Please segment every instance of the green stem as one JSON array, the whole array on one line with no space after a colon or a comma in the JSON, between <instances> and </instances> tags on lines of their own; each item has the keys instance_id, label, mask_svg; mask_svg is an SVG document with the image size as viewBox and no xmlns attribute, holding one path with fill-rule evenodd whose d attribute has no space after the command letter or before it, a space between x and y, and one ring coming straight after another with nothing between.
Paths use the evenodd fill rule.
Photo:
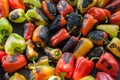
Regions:
<instances>
[{"instance_id":1,"label":"green stem","mask_svg":"<svg viewBox=\"0 0 120 80\"><path fill-rule=\"evenodd\" d=\"M105 19L105 23L108 23L108 16L106 16Z\"/></svg>"},{"instance_id":2,"label":"green stem","mask_svg":"<svg viewBox=\"0 0 120 80\"><path fill-rule=\"evenodd\" d=\"M79 39L81 35L81 32L79 30L79 35L76 37Z\"/></svg>"},{"instance_id":3,"label":"green stem","mask_svg":"<svg viewBox=\"0 0 120 80\"><path fill-rule=\"evenodd\" d=\"M101 58L99 57L94 57L89 60L93 60L91 61L96 60L97 60Z\"/></svg>"},{"instance_id":4,"label":"green stem","mask_svg":"<svg viewBox=\"0 0 120 80\"><path fill-rule=\"evenodd\" d=\"M36 79L35 78L35 76L33 76L29 79L32 80Z\"/></svg>"},{"instance_id":5,"label":"green stem","mask_svg":"<svg viewBox=\"0 0 120 80\"><path fill-rule=\"evenodd\" d=\"M14 50L15 52L19 52L23 51L23 48L16 47Z\"/></svg>"},{"instance_id":6,"label":"green stem","mask_svg":"<svg viewBox=\"0 0 120 80\"><path fill-rule=\"evenodd\" d=\"M111 42L107 39L104 39L104 44L106 45Z\"/></svg>"},{"instance_id":7,"label":"green stem","mask_svg":"<svg viewBox=\"0 0 120 80\"><path fill-rule=\"evenodd\" d=\"M69 34L71 34L77 27L78 26L74 26L71 30L70 32L69 30Z\"/></svg>"},{"instance_id":8,"label":"green stem","mask_svg":"<svg viewBox=\"0 0 120 80\"><path fill-rule=\"evenodd\" d=\"M40 42L36 42L36 46L38 47L42 47L41 46Z\"/></svg>"},{"instance_id":9,"label":"green stem","mask_svg":"<svg viewBox=\"0 0 120 80\"><path fill-rule=\"evenodd\" d=\"M64 78L67 74L65 72L61 72L60 75L62 78L62 80L65 80L65 78Z\"/></svg>"},{"instance_id":10,"label":"green stem","mask_svg":"<svg viewBox=\"0 0 120 80\"><path fill-rule=\"evenodd\" d=\"M54 55L55 53L55 56L59 57L60 55L59 51L55 51Z\"/></svg>"}]
</instances>

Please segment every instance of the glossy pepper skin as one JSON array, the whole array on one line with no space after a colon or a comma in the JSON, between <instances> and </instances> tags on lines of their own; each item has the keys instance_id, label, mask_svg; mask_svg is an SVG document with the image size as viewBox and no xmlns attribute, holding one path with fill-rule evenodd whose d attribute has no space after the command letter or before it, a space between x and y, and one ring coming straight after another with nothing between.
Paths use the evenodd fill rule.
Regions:
<instances>
[{"instance_id":1,"label":"glossy pepper skin","mask_svg":"<svg viewBox=\"0 0 120 80\"><path fill-rule=\"evenodd\" d=\"M81 80L95 80L95 78L91 75L87 75L89 76L86 76L82 78L78 79Z\"/></svg>"},{"instance_id":2,"label":"glossy pepper skin","mask_svg":"<svg viewBox=\"0 0 120 80\"><path fill-rule=\"evenodd\" d=\"M94 19L94 17L89 14L85 14L83 18L83 21L80 27L80 30L83 35L86 36L88 33L98 21L96 20L98 19Z\"/></svg>"},{"instance_id":3,"label":"glossy pepper skin","mask_svg":"<svg viewBox=\"0 0 120 80\"><path fill-rule=\"evenodd\" d=\"M24 35L23 35L25 40L27 41L32 38L33 33L35 28L35 25L31 23L25 23L24 26Z\"/></svg>"},{"instance_id":4,"label":"glossy pepper skin","mask_svg":"<svg viewBox=\"0 0 120 80\"><path fill-rule=\"evenodd\" d=\"M74 68L74 56L71 54L73 53L65 52L59 60L56 66L55 72L57 76L63 77L62 78L62 80L66 80L63 78L70 78L72 76Z\"/></svg>"},{"instance_id":5,"label":"glossy pepper skin","mask_svg":"<svg viewBox=\"0 0 120 80\"><path fill-rule=\"evenodd\" d=\"M58 44L64 40L69 38L70 36L66 29L65 28L61 28L57 33L50 38L50 41L53 47L54 47Z\"/></svg>"},{"instance_id":6,"label":"glossy pepper skin","mask_svg":"<svg viewBox=\"0 0 120 80\"><path fill-rule=\"evenodd\" d=\"M94 80L115 80L112 76L107 73L103 72L97 72L96 77L96 79Z\"/></svg>"},{"instance_id":7,"label":"glossy pepper skin","mask_svg":"<svg viewBox=\"0 0 120 80\"><path fill-rule=\"evenodd\" d=\"M73 74L73 80L78 80L83 77L87 75L91 72L94 67L94 62L92 60L88 60L88 59L82 56L80 57L78 57L75 64L75 68Z\"/></svg>"},{"instance_id":8,"label":"glossy pepper skin","mask_svg":"<svg viewBox=\"0 0 120 80\"><path fill-rule=\"evenodd\" d=\"M2 58L6 55L7 55L5 51L0 50L0 64L2 62Z\"/></svg>"},{"instance_id":9,"label":"glossy pepper skin","mask_svg":"<svg viewBox=\"0 0 120 80\"><path fill-rule=\"evenodd\" d=\"M113 55L108 52L105 53L104 52L96 64L96 68L111 75L112 76L117 77L118 76L119 66L117 61L113 56Z\"/></svg>"},{"instance_id":10,"label":"glossy pepper skin","mask_svg":"<svg viewBox=\"0 0 120 80\"><path fill-rule=\"evenodd\" d=\"M77 44L73 52L74 53L74 57L77 59L79 56L83 56L87 54L93 47L94 46L92 42L87 38L82 37L82 39L81 37Z\"/></svg>"},{"instance_id":11,"label":"glossy pepper skin","mask_svg":"<svg viewBox=\"0 0 120 80\"><path fill-rule=\"evenodd\" d=\"M16 72L17 73L13 73L15 74L11 76L9 80L18 80L16 79L22 80L26 80L26 79L23 75Z\"/></svg>"},{"instance_id":12,"label":"glossy pepper skin","mask_svg":"<svg viewBox=\"0 0 120 80\"><path fill-rule=\"evenodd\" d=\"M22 68L26 65L27 65L27 61L24 55L22 54L17 54L15 55L7 55L2 58L2 66L6 72L11 73L12 73Z\"/></svg>"},{"instance_id":13,"label":"glossy pepper skin","mask_svg":"<svg viewBox=\"0 0 120 80\"><path fill-rule=\"evenodd\" d=\"M57 5L57 9L60 14L64 16L65 16L70 13L74 11L73 7L66 1L64 0L60 0Z\"/></svg>"},{"instance_id":14,"label":"glossy pepper skin","mask_svg":"<svg viewBox=\"0 0 120 80\"><path fill-rule=\"evenodd\" d=\"M98 0L97 2L97 6L102 8L106 6L111 0Z\"/></svg>"},{"instance_id":15,"label":"glossy pepper skin","mask_svg":"<svg viewBox=\"0 0 120 80\"><path fill-rule=\"evenodd\" d=\"M42 9L43 11L47 16L50 20L54 20L56 13L56 8L52 0L46 0L42 1Z\"/></svg>"},{"instance_id":16,"label":"glossy pepper skin","mask_svg":"<svg viewBox=\"0 0 120 80\"><path fill-rule=\"evenodd\" d=\"M99 21L102 22L106 21L104 20L109 18L108 17L112 16L111 15L110 11L105 9L96 7L93 7L87 11L87 14L89 14ZM101 16L101 14L102 14L102 15Z\"/></svg>"}]
</instances>

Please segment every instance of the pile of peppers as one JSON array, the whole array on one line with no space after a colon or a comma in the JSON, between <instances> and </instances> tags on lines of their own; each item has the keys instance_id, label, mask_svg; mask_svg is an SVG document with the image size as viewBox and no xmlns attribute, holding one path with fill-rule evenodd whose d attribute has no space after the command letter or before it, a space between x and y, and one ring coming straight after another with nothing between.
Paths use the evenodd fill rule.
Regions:
<instances>
[{"instance_id":1,"label":"pile of peppers","mask_svg":"<svg viewBox=\"0 0 120 80\"><path fill-rule=\"evenodd\" d=\"M0 64L1 70L6 74L0 74L0 80L58 80L119 80L120 74L119 76L120 69L119 65L120 59L120 6L120 0L0 0ZM27 73L20 73L20 71L25 69L28 70L33 75L28 78L25 74ZM18 33L21 31L16 32L14 28L17 28L18 24L22 30L22 34ZM7 79L5 76L7 73Z\"/></svg>"}]
</instances>

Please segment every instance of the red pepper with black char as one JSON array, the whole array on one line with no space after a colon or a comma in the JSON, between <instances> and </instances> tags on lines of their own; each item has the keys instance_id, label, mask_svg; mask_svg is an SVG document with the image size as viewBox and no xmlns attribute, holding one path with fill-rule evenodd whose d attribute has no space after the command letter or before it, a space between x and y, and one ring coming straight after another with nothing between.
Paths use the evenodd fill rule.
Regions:
<instances>
[{"instance_id":1,"label":"red pepper with black char","mask_svg":"<svg viewBox=\"0 0 120 80\"><path fill-rule=\"evenodd\" d=\"M62 80L66 80L63 78L71 78L72 74L73 74L74 66L74 57L72 53L65 52L59 60L56 66L56 68L55 72L57 76L61 76L62 78Z\"/></svg>"},{"instance_id":2,"label":"red pepper with black char","mask_svg":"<svg viewBox=\"0 0 120 80\"><path fill-rule=\"evenodd\" d=\"M32 38L32 35L35 28L35 25L31 23L25 23L24 26L24 39L27 41Z\"/></svg>"},{"instance_id":3,"label":"red pepper with black char","mask_svg":"<svg viewBox=\"0 0 120 80\"><path fill-rule=\"evenodd\" d=\"M113 56L113 55L108 52L105 53L104 52L96 64L96 68L111 75L112 76L117 77L118 76L119 66L117 61Z\"/></svg>"},{"instance_id":4,"label":"red pepper with black char","mask_svg":"<svg viewBox=\"0 0 120 80\"><path fill-rule=\"evenodd\" d=\"M6 72L11 73L16 71L22 68L26 65L27 65L27 61L24 55L22 54L17 54L15 55L7 55L2 58L2 66Z\"/></svg>"},{"instance_id":5,"label":"red pepper with black char","mask_svg":"<svg viewBox=\"0 0 120 80\"><path fill-rule=\"evenodd\" d=\"M2 60L2 58L6 55L7 55L5 51L1 51L0 49L0 64Z\"/></svg>"},{"instance_id":6,"label":"red pepper with black char","mask_svg":"<svg viewBox=\"0 0 120 80\"><path fill-rule=\"evenodd\" d=\"M64 0L60 0L57 5L57 9L60 14L64 16L65 16L70 13L74 11L73 7L66 1Z\"/></svg>"},{"instance_id":7,"label":"red pepper with black char","mask_svg":"<svg viewBox=\"0 0 120 80\"><path fill-rule=\"evenodd\" d=\"M96 79L94 80L115 80L112 76L107 73L103 72L97 72L96 77Z\"/></svg>"}]
</instances>

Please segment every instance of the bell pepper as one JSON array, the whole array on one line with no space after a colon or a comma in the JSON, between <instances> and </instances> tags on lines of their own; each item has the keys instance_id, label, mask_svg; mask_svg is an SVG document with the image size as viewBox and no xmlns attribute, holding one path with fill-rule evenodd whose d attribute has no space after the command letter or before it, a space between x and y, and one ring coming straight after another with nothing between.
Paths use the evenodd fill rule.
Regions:
<instances>
[{"instance_id":1,"label":"bell pepper","mask_svg":"<svg viewBox=\"0 0 120 80\"><path fill-rule=\"evenodd\" d=\"M64 0L60 0L57 5L57 9L60 14L64 16L65 16L70 13L74 11L73 7L66 1Z\"/></svg>"},{"instance_id":2,"label":"bell pepper","mask_svg":"<svg viewBox=\"0 0 120 80\"><path fill-rule=\"evenodd\" d=\"M112 16L111 15L110 11L108 10L96 7L93 7L87 11L87 14L89 14L99 21L102 22L104 22L104 20L107 24L108 20L108 17ZM101 1L102 0L100 0L100 1ZM104 0L104 1L105 1L106 0ZM102 15L101 16L101 14L102 14Z\"/></svg>"},{"instance_id":3,"label":"bell pepper","mask_svg":"<svg viewBox=\"0 0 120 80\"><path fill-rule=\"evenodd\" d=\"M82 39L81 37L77 44L73 52L74 53L74 57L77 58L80 56L83 56L87 54L93 47L94 46L92 42L87 38L82 37Z\"/></svg>"},{"instance_id":4,"label":"bell pepper","mask_svg":"<svg viewBox=\"0 0 120 80\"><path fill-rule=\"evenodd\" d=\"M9 80L26 80L26 79L23 75L16 72L17 73L15 73L11 76Z\"/></svg>"},{"instance_id":5,"label":"bell pepper","mask_svg":"<svg viewBox=\"0 0 120 80\"><path fill-rule=\"evenodd\" d=\"M24 10L26 10L26 8L23 2L23 0L8 0L9 2L9 3L10 8L14 9L12 10L20 8Z\"/></svg>"},{"instance_id":6,"label":"bell pepper","mask_svg":"<svg viewBox=\"0 0 120 80\"><path fill-rule=\"evenodd\" d=\"M9 5L8 0L0 0L0 8L1 6L0 13L0 17L8 17L9 11Z\"/></svg>"},{"instance_id":7,"label":"bell pepper","mask_svg":"<svg viewBox=\"0 0 120 80\"><path fill-rule=\"evenodd\" d=\"M107 40L108 36L106 32L97 30L93 31L92 31L88 34L88 38L95 44L99 46L100 46L104 45L106 40Z\"/></svg>"},{"instance_id":8,"label":"bell pepper","mask_svg":"<svg viewBox=\"0 0 120 80\"><path fill-rule=\"evenodd\" d=\"M20 54L18 53L23 53L26 48L26 44L24 38L18 34L16 33L11 33L7 40L5 44L5 50L7 54L11 55Z\"/></svg>"},{"instance_id":9,"label":"bell pepper","mask_svg":"<svg viewBox=\"0 0 120 80\"><path fill-rule=\"evenodd\" d=\"M50 20L54 20L56 13L56 8L52 0L46 0L42 1L42 9L43 11L47 16Z\"/></svg>"},{"instance_id":10,"label":"bell pepper","mask_svg":"<svg viewBox=\"0 0 120 80\"><path fill-rule=\"evenodd\" d=\"M94 17L89 14L85 14L83 18L83 21L80 27L80 30L83 35L86 36L88 33L98 21L96 20L98 19L94 19Z\"/></svg>"},{"instance_id":11,"label":"bell pepper","mask_svg":"<svg viewBox=\"0 0 120 80\"><path fill-rule=\"evenodd\" d=\"M96 5L98 0L78 0L77 4L77 8L81 11L79 12L83 14L86 13L88 10L89 9L95 6Z\"/></svg>"},{"instance_id":12,"label":"bell pepper","mask_svg":"<svg viewBox=\"0 0 120 80\"><path fill-rule=\"evenodd\" d=\"M37 26L42 25L47 25L48 23L48 18L45 16L40 8L35 7L32 9L27 10L26 15L25 13L26 19L30 22L31 22Z\"/></svg>"},{"instance_id":13,"label":"bell pepper","mask_svg":"<svg viewBox=\"0 0 120 80\"><path fill-rule=\"evenodd\" d=\"M47 27L46 27L43 25L39 25L34 31L33 33L32 40L35 44L36 42L37 47L41 47L45 48L48 41L49 33Z\"/></svg>"},{"instance_id":14,"label":"bell pepper","mask_svg":"<svg viewBox=\"0 0 120 80\"><path fill-rule=\"evenodd\" d=\"M73 80L78 80L85 76L86 76L91 72L94 67L94 62L93 61L86 58L82 56L80 58L79 56L76 60L75 67L73 74Z\"/></svg>"},{"instance_id":15,"label":"bell pepper","mask_svg":"<svg viewBox=\"0 0 120 80\"><path fill-rule=\"evenodd\" d=\"M54 76L52 76L47 80L60 80L62 79L58 76L52 75Z\"/></svg>"},{"instance_id":16,"label":"bell pepper","mask_svg":"<svg viewBox=\"0 0 120 80\"><path fill-rule=\"evenodd\" d=\"M115 80L112 76L107 73L103 72L97 72L96 77L96 79L94 80Z\"/></svg>"},{"instance_id":17,"label":"bell pepper","mask_svg":"<svg viewBox=\"0 0 120 80\"><path fill-rule=\"evenodd\" d=\"M53 47L54 47L64 40L69 38L70 36L66 29L65 28L61 28L57 33L50 38L50 41Z\"/></svg>"},{"instance_id":18,"label":"bell pepper","mask_svg":"<svg viewBox=\"0 0 120 80\"><path fill-rule=\"evenodd\" d=\"M12 73L22 68L27 65L27 61L24 55L22 54L18 54L14 55L7 55L2 58L2 66L6 72L11 73Z\"/></svg>"},{"instance_id":19,"label":"bell pepper","mask_svg":"<svg viewBox=\"0 0 120 80\"><path fill-rule=\"evenodd\" d=\"M112 53L118 57L120 57L120 39L119 39L115 37L116 38L111 39L113 40L111 41L110 42L107 46L107 49L111 51Z\"/></svg>"},{"instance_id":20,"label":"bell pepper","mask_svg":"<svg viewBox=\"0 0 120 80\"><path fill-rule=\"evenodd\" d=\"M95 78L91 75L87 75L89 76L86 76L82 78L78 79L81 80L95 80Z\"/></svg>"},{"instance_id":21,"label":"bell pepper","mask_svg":"<svg viewBox=\"0 0 120 80\"><path fill-rule=\"evenodd\" d=\"M6 55L7 55L5 51L0 50L0 64L2 62L2 58Z\"/></svg>"},{"instance_id":22,"label":"bell pepper","mask_svg":"<svg viewBox=\"0 0 120 80\"><path fill-rule=\"evenodd\" d=\"M77 0L67 0L67 1L70 5L75 6L77 5Z\"/></svg>"},{"instance_id":23,"label":"bell pepper","mask_svg":"<svg viewBox=\"0 0 120 80\"><path fill-rule=\"evenodd\" d=\"M55 71L56 75L62 77L62 80L66 80L63 78L70 78L72 76L74 68L74 56L71 54L73 53L65 52L59 60L58 60Z\"/></svg>"},{"instance_id":24,"label":"bell pepper","mask_svg":"<svg viewBox=\"0 0 120 80\"><path fill-rule=\"evenodd\" d=\"M97 6L102 8L106 6L111 0L98 0L97 2Z\"/></svg>"},{"instance_id":25,"label":"bell pepper","mask_svg":"<svg viewBox=\"0 0 120 80\"><path fill-rule=\"evenodd\" d=\"M19 8L20 9L15 9L9 13L9 20L10 20L16 23L23 23L26 19L25 15L24 10Z\"/></svg>"},{"instance_id":26,"label":"bell pepper","mask_svg":"<svg viewBox=\"0 0 120 80\"><path fill-rule=\"evenodd\" d=\"M62 55L62 51L60 49L56 48L54 48L46 47L44 50L44 51L48 56L49 57L54 60L58 60Z\"/></svg>"},{"instance_id":27,"label":"bell pepper","mask_svg":"<svg viewBox=\"0 0 120 80\"><path fill-rule=\"evenodd\" d=\"M118 76L119 66L117 61L113 56L113 55L108 52L103 53L102 55L96 64L96 68L111 75L112 76L117 77Z\"/></svg>"}]
</instances>

